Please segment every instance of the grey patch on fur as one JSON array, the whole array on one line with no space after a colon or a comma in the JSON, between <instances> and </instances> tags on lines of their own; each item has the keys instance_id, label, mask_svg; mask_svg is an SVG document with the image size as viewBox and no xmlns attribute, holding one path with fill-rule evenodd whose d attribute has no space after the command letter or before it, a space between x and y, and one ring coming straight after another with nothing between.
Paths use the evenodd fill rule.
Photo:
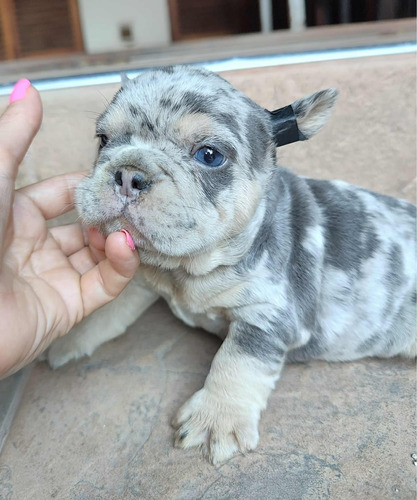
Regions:
<instances>
[{"instance_id":1,"label":"grey patch on fur","mask_svg":"<svg viewBox=\"0 0 417 500\"><path fill-rule=\"evenodd\" d=\"M164 97L163 96L160 100L160 106L163 108L168 108L168 109L172 107L173 103L173 102L170 98Z\"/></svg>"},{"instance_id":2,"label":"grey patch on fur","mask_svg":"<svg viewBox=\"0 0 417 500\"><path fill-rule=\"evenodd\" d=\"M155 126L145 114L143 117L142 115L142 121L141 126L151 132L154 132L155 130Z\"/></svg>"},{"instance_id":3,"label":"grey patch on fur","mask_svg":"<svg viewBox=\"0 0 417 500\"><path fill-rule=\"evenodd\" d=\"M271 130L268 130L267 125L268 122L259 118L256 113L252 113L247 117L246 124L246 138L247 138L250 151L250 156L249 167L251 172L254 170L261 170L265 167L268 151L268 147L271 143L270 138L271 134Z\"/></svg>"},{"instance_id":4,"label":"grey patch on fur","mask_svg":"<svg viewBox=\"0 0 417 500\"><path fill-rule=\"evenodd\" d=\"M201 180L201 187L207 199L215 206L217 198L221 191L232 186L234 177L232 169L226 165L222 167L209 167L201 166L198 172L198 176Z\"/></svg>"},{"instance_id":5,"label":"grey patch on fur","mask_svg":"<svg viewBox=\"0 0 417 500\"><path fill-rule=\"evenodd\" d=\"M210 101L205 96L201 95L196 92L192 91L186 91L181 97L181 106L185 109L190 113L197 113L210 114L211 110Z\"/></svg>"},{"instance_id":6,"label":"grey patch on fur","mask_svg":"<svg viewBox=\"0 0 417 500\"><path fill-rule=\"evenodd\" d=\"M299 178L287 170L282 171L286 183L287 183L291 197L290 214L290 223L292 239L292 249L288 268L289 278L292 288L294 297L300 317L303 323L307 328L312 329L315 327L319 284L317 279L318 267L321 263L316 261L315 257L303 247L303 242L306 237L306 231L308 227L313 226L319 222L319 215L314 203L314 198L311 193L307 190L304 183L300 182Z\"/></svg>"},{"instance_id":7,"label":"grey patch on fur","mask_svg":"<svg viewBox=\"0 0 417 500\"><path fill-rule=\"evenodd\" d=\"M383 314L385 318L389 317L399 288L403 285L403 275L402 252L401 248L397 243L393 243L387 256L389 265L388 271L385 277L386 287L388 292L386 308Z\"/></svg>"},{"instance_id":8,"label":"grey patch on fur","mask_svg":"<svg viewBox=\"0 0 417 500\"><path fill-rule=\"evenodd\" d=\"M278 335L271 332L267 332L256 326L241 322L236 322L236 334L234 337L235 344L240 348L242 352L263 361L278 363L282 363L286 350Z\"/></svg>"},{"instance_id":9,"label":"grey patch on fur","mask_svg":"<svg viewBox=\"0 0 417 500\"><path fill-rule=\"evenodd\" d=\"M402 211L406 213L415 220L417 213L417 207L410 203L390 196L363 189L364 188L357 188L364 192L370 194L374 197L380 201L385 205L393 209Z\"/></svg>"},{"instance_id":10,"label":"grey patch on fur","mask_svg":"<svg viewBox=\"0 0 417 500\"><path fill-rule=\"evenodd\" d=\"M350 190L342 191L327 181L307 179L308 184L312 191L318 205L322 210L324 216L325 238L325 262L344 271L354 271L358 273L363 262L373 256L379 245L379 240L370 221L370 216L366 211L361 200L356 193Z\"/></svg>"},{"instance_id":11,"label":"grey patch on fur","mask_svg":"<svg viewBox=\"0 0 417 500\"><path fill-rule=\"evenodd\" d=\"M138 109L133 105L129 105L129 108L130 112L134 118L138 118L140 115L140 113Z\"/></svg>"},{"instance_id":12,"label":"grey patch on fur","mask_svg":"<svg viewBox=\"0 0 417 500\"><path fill-rule=\"evenodd\" d=\"M359 345L356 349L358 353L367 353L367 352L372 350L375 346L379 345L383 337L380 333L377 333L367 339Z\"/></svg>"},{"instance_id":13,"label":"grey patch on fur","mask_svg":"<svg viewBox=\"0 0 417 500\"><path fill-rule=\"evenodd\" d=\"M322 358L326 351L326 347L324 342L321 336L322 332L316 326L316 332L311 338L305 346L291 350L287 355L286 359L290 362L306 362L312 359Z\"/></svg>"},{"instance_id":14,"label":"grey patch on fur","mask_svg":"<svg viewBox=\"0 0 417 500\"><path fill-rule=\"evenodd\" d=\"M179 219L177 223L176 221L175 227L176 227L187 230L191 230L195 228L197 224L195 220L185 220Z\"/></svg>"}]
</instances>

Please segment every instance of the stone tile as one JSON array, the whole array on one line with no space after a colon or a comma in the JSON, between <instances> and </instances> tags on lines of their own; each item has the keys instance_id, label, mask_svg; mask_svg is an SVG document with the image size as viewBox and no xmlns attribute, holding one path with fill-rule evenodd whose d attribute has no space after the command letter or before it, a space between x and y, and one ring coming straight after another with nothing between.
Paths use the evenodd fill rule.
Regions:
<instances>
[{"instance_id":1,"label":"stone tile","mask_svg":"<svg viewBox=\"0 0 417 500\"><path fill-rule=\"evenodd\" d=\"M0 460L0 471L9 471L5 483L13 488L14 498L31 499L55 498L114 499L277 498L289 499L314 498L414 498L414 467L410 455L415 449L415 386L413 362L401 360L364 360L352 363L329 363L319 362L287 366L263 416L260 427L261 438L258 450L245 456L236 456L223 465L215 467L208 464L198 450L181 451L173 448L173 432L169 423L176 410L193 392L202 386L212 358L221 343L217 339L201 331L194 331L173 318L164 302L158 302L122 337L100 348L92 357L53 372L44 364L37 365Z\"/></svg>"},{"instance_id":2,"label":"stone tile","mask_svg":"<svg viewBox=\"0 0 417 500\"><path fill-rule=\"evenodd\" d=\"M25 385L30 376L32 367L26 367L13 375L0 381L0 454L6 439L16 411L24 391Z\"/></svg>"}]
</instances>

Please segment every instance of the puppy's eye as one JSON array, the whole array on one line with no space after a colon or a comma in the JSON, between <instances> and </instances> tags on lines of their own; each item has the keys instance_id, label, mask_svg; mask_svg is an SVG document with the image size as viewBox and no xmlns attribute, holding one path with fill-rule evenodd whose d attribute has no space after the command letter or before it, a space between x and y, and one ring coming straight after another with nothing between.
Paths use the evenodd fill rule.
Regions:
<instances>
[{"instance_id":1,"label":"puppy's eye","mask_svg":"<svg viewBox=\"0 0 417 500\"><path fill-rule=\"evenodd\" d=\"M198 161L206 166L211 167L217 167L222 165L225 161L225 157L219 152L212 148L208 147L202 147L195 153L194 158Z\"/></svg>"},{"instance_id":2,"label":"puppy's eye","mask_svg":"<svg viewBox=\"0 0 417 500\"><path fill-rule=\"evenodd\" d=\"M97 134L97 138L98 137L100 141L99 145L100 149L104 147L108 142L109 141L108 137L104 134Z\"/></svg>"}]
</instances>

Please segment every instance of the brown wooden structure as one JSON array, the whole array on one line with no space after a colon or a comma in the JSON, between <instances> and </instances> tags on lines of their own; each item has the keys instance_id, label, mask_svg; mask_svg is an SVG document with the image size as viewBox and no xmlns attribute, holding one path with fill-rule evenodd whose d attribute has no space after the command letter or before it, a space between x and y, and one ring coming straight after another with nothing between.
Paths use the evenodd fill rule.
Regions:
<instances>
[{"instance_id":1,"label":"brown wooden structure","mask_svg":"<svg viewBox=\"0 0 417 500\"><path fill-rule=\"evenodd\" d=\"M37 56L50 56L83 51L83 45L77 0L0 0L0 60L21 58Z\"/></svg>"}]
</instances>

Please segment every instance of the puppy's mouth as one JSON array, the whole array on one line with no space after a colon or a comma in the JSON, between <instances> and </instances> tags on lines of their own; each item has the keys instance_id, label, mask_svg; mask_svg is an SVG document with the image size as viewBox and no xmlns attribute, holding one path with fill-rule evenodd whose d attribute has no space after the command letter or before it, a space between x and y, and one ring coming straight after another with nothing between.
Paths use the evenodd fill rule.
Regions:
<instances>
[{"instance_id":1,"label":"puppy's mouth","mask_svg":"<svg viewBox=\"0 0 417 500\"><path fill-rule=\"evenodd\" d=\"M107 206L103 217L95 221L91 219L87 219L87 224L93 227L97 227L102 234L107 237L110 233L119 231L123 229L129 232L137 248L149 250L154 248L149 238L144 234L144 230L138 227L137 205L128 200L121 205L110 210L108 206ZM136 212L135 216L129 213L133 206L135 204Z\"/></svg>"},{"instance_id":2,"label":"puppy's mouth","mask_svg":"<svg viewBox=\"0 0 417 500\"><path fill-rule=\"evenodd\" d=\"M154 247L149 239L132 224L126 219L124 224L122 228L127 230L131 235L136 247L140 249L149 250L153 250Z\"/></svg>"},{"instance_id":3,"label":"puppy's mouth","mask_svg":"<svg viewBox=\"0 0 417 500\"><path fill-rule=\"evenodd\" d=\"M141 232L127 219L123 217L118 218L111 221L103 222L100 224L98 229L107 237L110 233L122 230L122 229L128 231L132 238L136 248L146 250L154 250L154 247L149 239Z\"/></svg>"}]
</instances>

